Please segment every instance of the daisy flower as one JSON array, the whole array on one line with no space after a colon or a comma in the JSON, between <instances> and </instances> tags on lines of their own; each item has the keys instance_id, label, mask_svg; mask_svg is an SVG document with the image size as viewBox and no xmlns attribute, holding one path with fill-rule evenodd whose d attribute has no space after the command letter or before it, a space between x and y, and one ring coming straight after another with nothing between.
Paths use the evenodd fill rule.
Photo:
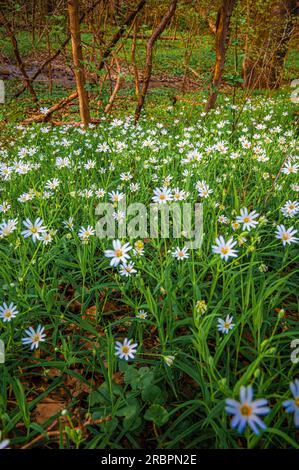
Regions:
<instances>
[{"instance_id":1,"label":"daisy flower","mask_svg":"<svg viewBox=\"0 0 299 470\"><path fill-rule=\"evenodd\" d=\"M121 240L114 240L112 241L113 249L111 250L105 250L104 254L105 256L106 257L111 258L110 265L116 267L119 263L126 264L127 259L130 259L130 255L128 253L132 248L130 244L126 242L123 246L120 241Z\"/></svg>"},{"instance_id":2,"label":"daisy flower","mask_svg":"<svg viewBox=\"0 0 299 470\"><path fill-rule=\"evenodd\" d=\"M131 262L127 264L123 264L120 268L119 272L121 276L123 276L128 277L137 272L138 271L134 268L134 264L135 263Z\"/></svg>"},{"instance_id":3,"label":"daisy flower","mask_svg":"<svg viewBox=\"0 0 299 470\"><path fill-rule=\"evenodd\" d=\"M294 201L288 200L285 204L281 209L281 212L287 217L293 218L299 211L299 205L298 201Z\"/></svg>"},{"instance_id":4,"label":"daisy flower","mask_svg":"<svg viewBox=\"0 0 299 470\"><path fill-rule=\"evenodd\" d=\"M51 234L49 233L43 233L42 236L43 244L46 245L47 245L52 242L53 238Z\"/></svg>"},{"instance_id":5,"label":"daisy flower","mask_svg":"<svg viewBox=\"0 0 299 470\"><path fill-rule=\"evenodd\" d=\"M83 243L87 243L90 237L94 235L95 233L95 229L93 229L93 227L89 225L86 229L83 227L82 226L78 233L79 238L81 239Z\"/></svg>"},{"instance_id":6,"label":"daisy flower","mask_svg":"<svg viewBox=\"0 0 299 470\"><path fill-rule=\"evenodd\" d=\"M169 201L173 200L173 197L170 189L164 186L163 188L158 188L154 189L154 195L152 198L152 200L154 203L165 204Z\"/></svg>"},{"instance_id":7,"label":"daisy flower","mask_svg":"<svg viewBox=\"0 0 299 470\"><path fill-rule=\"evenodd\" d=\"M116 203L117 203L125 197L124 193L121 193L117 191L112 191L108 193L108 195L110 198L111 202Z\"/></svg>"},{"instance_id":8,"label":"daisy flower","mask_svg":"<svg viewBox=\"0 0 299 470\"><path fill-rule=\"evenodd\" d=\"M12 303L11 302L9 306L5 303L4 302L2 306L0 306L0 318L2 318L3 322L9 322L14 318L15 318L18 313L16 306Z\"/></svg>"},{"instance_id":9,"label":"daisy flower","mask_svg":"<svg viewBox=\"0 0 299 470\"><path fill-rule=\"evenodd\" d=\"M172 256L177 259L180 260L187 259L189 257L188 248L189 247L184 246L182 249L178 247L172 252Z\"/></svg>"},{"instance_id":10,"label":"daisy flower","mask_svg":"<svg viewBox=\"0 0 299 470\"><path fill-rule=\"evenodd\" d=\"M142 240L137 240L134 244L134 248L133 252L135 256L143 256L144 254L144 244Z\"/></svg>"},{"instance_id":11,"label":"daisy flower","mask_svg":"<svg viewBox=\"0 0 299 470\"><path fill-rule=\"evenodd\" d=\"M260 419L259 415L263 416L269 413L270 409L267 405L268 401L264 399L253 400L253 387L251 386L246 387L242 386L240 389L240 402L232 399L226 399L226 412L233 416L231 423L232 428L237 430L241 433L243 432L247 424L256 435L259 435L259 428L266 429L266 424Z\"/></svg>"},{"instance_id":12,"label":"daisy flower","mask_svg":"<svg viewBox=\"0 0 299 470\"><path fill-rule=\"evenodd\" d=\"M218 325L217 327L220 332L224 334L226 333L226 334L231 330L232 330L235 325L235 324L232 323L234 317L227 315L225 320L218 318L217 323L218 321Z\"/></svg>"},{"instance_id":13,"label":"daisy flower","mask_svg":"<svg viewBox=\"0 0 299 470\"><path fill-rule=\"evenodd\" d=\"M0 238L3 238L8 236L16 230L18 220L16 219L10 219L6 222L4 219L0 225Z\"/></svg>"},{"instance_id":14,"label":"daisy flower","mask_svg":"<svg viewBox=\"0 0 299 470\"><path fill-rule=\"evenodd\" d=\"M221 258L227 261L229 257L235 257L239 256L237 255L238 251L233 249L233 247L238 243L232 239L234 238L230 238L226 243L225 241L222 235L221 237L216 238L216 245L212 245L212 251L217 254L220 254Z\"/></svg>"},{"instance_id":15,"label":"daisy flower","mask_svg":"<svg viewBox=\"0 0 299 470\"><path fill-rule=\"evenodd\" d=\"M255 228L255 227L258 223L255 219L260 215L254 211L253 211L249 213L247 208L242 208L240 211L241 216L237 216L236 221L243 225L243 230L249 230L249 232L251 228Z\"/></svg>"},{"instance_id":16,"label":"daisy flower","mask_svg":"<svg viewBox=\"0 0 299 470\"><path fill-rule=\"evenodd\" d=\"M142 320L147 318L148 314L148 313L143 310L139 310L136 314L136 318L141 319L142 319Z\"/></svg>"},{"instance_id":17,"label":"daisy flower","mask_svg":"<svg viewBox=\"0 0 299 470\"><path fill-rule=\"evenodd\" d=\"M63 221L63 225L67 228L71 230L74 228L73 217L71 217L67 220Z\"/></svg>"},{"instance_id":18,"label":"daisy flower","mask_svg":"<svg viewBox=\"0 0 299 470\"><path fill-rule=\"evenodd\" d=\"M125 359L127 362L129 359L133 359L136 353L137 348L138 344L134 342L132 345L132 340L128 340L126 337L123 342L124 343L118 342L116 342L115 349L116 350L115 355L119 357L121 359Z\"/></svg>"},{"instance_id":19,"label":"daisy flower","mask_svg":"<svg viewBox=\"0 0 299 470\"><path fill-rule=\"evenodd\" d=\"M25 332L27 336L23 338L22 337L22 342L24 345L31 344L30 348L31 350L36 349L39 347L39 342L41 342L45 341L46 334L43 333L45 328L40 325L39 324L36 330L36 331L31 327L28 328L30 329L25 330Z\"/></svg>"},{"instance_id":20,"label":"daisy flower","mask_svg":"<svg viewBox=\"0 0 299 470\"><path fill-rule=\"evenodd\" d=\"M283 402L283 406L286 408L286 412L289 413L294 413L294 422L296 427L299 427L299 379L295 379L295 381L290 384L290 389L294 398L294 400L287 400Z\"/></svg>"},{"instance_id":21,"label":"daisy flower","mask_svg":"<svg viewBox=\"0 0 299 470\"><path fill-rule=\"evenodd\" d=\"M283 173L286 174L296 174L299 168L299 165L297 164L292 164L292 162L287 162L282 170Z\"/></svg>"},{"instance_id":22,"label":"daisy flower","mask_svg":"<svg viewBox=\"0 0 299 470\"><path fill-rule=\"evenodd\" d=\"M34 241L35 244L36 240L41 240L42 238L42 234L46 231L46 227L42 225L44 224L42 219L38 217L33 223L28 219L26 219L23 223L26 228L27 229L21 232L24 237L25 238L32 237L33 243Z\"/></svg>"},{"instance_id":23,"label":"daisy flower","mask_svg":"<svg viewBox=\"0 0 299 470\"><path fill-rule=\"evenodd\" d=\"M284 225L278 225L275 233L277 239L281 239L284 246L285 246L286 244L297 243L298 239L298 238L294 236L297 232L297 230L293 229L293 226L287 229L286 229Z\"/></svg>"}]
</instances>

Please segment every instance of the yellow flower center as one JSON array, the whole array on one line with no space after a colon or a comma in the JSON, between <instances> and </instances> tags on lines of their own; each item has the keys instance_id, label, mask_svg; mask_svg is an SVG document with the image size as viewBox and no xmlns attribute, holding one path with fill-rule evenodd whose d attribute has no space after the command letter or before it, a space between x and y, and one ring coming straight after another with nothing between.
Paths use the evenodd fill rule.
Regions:
<instances>
[{"instance_id":1,"label":"yellow flower center","mask_svg":"<svg viewBox=\"0 0 299 470\"><path fill-rule=\"evenodd\" d=\"M31 232L34 234L38 232L37 228L34 226L31 228Z\"/></svg>"},{"instance_id":2,"label":"yellow flower center","mask_svg":"<svg viewBox=\"0 0 299 470\"><path fill-rule=\"evenodd\" d=\"M35 342L39 342L40 340L40 335L39 334L35 334L34 336L33 334L32 341Z\"/></svg>"},{"instance_id":3,"label":"yellow flower center","mask_svg":"<svg viewBox=\"0 0 299 470\"><path fill-rule=\"evenodd\" d=\"M160 194L159 199L161 200L165 200L166 198L167 197L163 194Z\"/></svg>"},{"instance_id":4,"label":"yellow flower center","mask_svg":"<svg viewBox=\"0 0 299 470\"><path fill-rule=\"evenodd\" d=\"M230 327L230 323L226 322L224 324L224 328L227 329L231 328Z\"/></svg>"},{"instance_id":5,"label":"yellow flower center","mask_svg":"<svg viewBox=\"0 0 299 470\"><path fill-rule=\"evenodd\" d=\"M285 240L289 240L290 236L289 233L285 232L282 234L282 239Z\"/></svg>"},{"instance_id":6,"label":"yellow flower center","mask_svg":"<svg viewBox=\"0 0 299 470\"><path fill-rule=\"evenodd\" d=\"M249 223L251 219L249 218L251 217L246 216L248 217L244 217L243 221L246 223Z\"/></svg>"},{"instance_id":7,"label":"yellow flower center","mask_svg":"<svg viewBox=\"0 0 299 470\"><path fill-rule=\"evenodd\" d=\"M299 409L299 397L298 395L295 399L295 404Z\"/></svg>"},{"instance_id":8,"label":"yellow flower center","mask_svg":"<svg viewBox=\"0 0 299 470\"><path fill-rule=\"evenodd\" d=\"M140 250L144 247L144 243L140 240L138 240L135 244L136 249Z\"/></svg>"},{"instance_id":9,"label":"yellow flower center","mask_svg":"<svg viewBox=\"0 0 299 470\"><path fill-rule=\"evenodd\" d=\"M13 315L12 314L11 310L7 310L4 315L6 319L7 318L9 318Z\"/></svg>"},{"instance_id":10,"label":"yellow flower center","mask_svg":"<svg viewBox=\"0 0 299 470\"><path fill-rule=\"evenodd\" d=\"M252 408L247 404L243 404L240 408L240 412L243 416L248 417L252 415Z\"/></svg>"},{"instance_id":11,"label":"yellow flower center","mask_svg":"<svg viewBox=\"0 0 299 470\"><path fill-rule=\"evenodd\" d=\"M116 251L115 249L115 255L116 257L120 257L124 254L123 253L121 249L117 249Z\"/></svg>"},{"instance_id":12,"label":"yellow flower center","mask_svg":"<svg viewBox=\"0 0 299 470\"><path fill-rule=\"evenodd\" d=\"M128 346L124 346L122 347L122 351L124 354L128 354L130 349L129 348Z\"/></svg>"},{"instance_id":13,"label":"yellow flower center","mask_svg":"<svg viewBox=\"0 0 299 470\"><path fill-rule=\"evenodd\" d=\"M222 247L221 249L221 253L225 255L229 253L229 248L227 247Z\"/></svg>"}]
</instances>

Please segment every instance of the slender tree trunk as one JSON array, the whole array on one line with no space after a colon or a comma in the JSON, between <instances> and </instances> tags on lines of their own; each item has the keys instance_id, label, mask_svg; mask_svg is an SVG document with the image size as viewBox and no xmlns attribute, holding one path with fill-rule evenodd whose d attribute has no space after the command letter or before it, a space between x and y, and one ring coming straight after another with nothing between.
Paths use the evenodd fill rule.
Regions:
<instances>
[{"instance_id":1,"label":"slender tree trunk","mask_svg":"<svg viewBox=\"0 0 299 470\"><path fill-rule=\"evenodd\" d=\"M128 14L124 22L119 29L115 34L106 48L102 56L98 69L101 70L104 68L107 59L110 55L113 49L116 44L123 36L126 31L126 27L132 23L136 16L142 8L146 2L146 0L140 0L135 10ZM30 122L40 122L47 121L53 113L62 108L78 97L78 93L79 92L75 91L55 105L50 108L46 114L40 114L33 117L24 121L24 125Z\"/></svg>"},{"instance_id":2,"label":"slender tree trunk","mask_svg":"<svg viewBox=\"0 0 299 470\"><path fill-rule=\"evenodd\" d=\"M144 72L143 77L143 84L140 94L139 92L138 103L135 112L135 125L138 121L142 110L148 88L152 70L152 64L153 48L156 41L164 30L173 16L175 12L177 4L177 0L172 0L167 11L160 22L157 27L153 32L147 44L146 57L146 63Z\"/></svg>"},{"instance_id":3,"label":"slender tree trunk","mask_svg":"<svg viewBox=\"0 0 299 470\"><path fill-rule=\"evenodd\" d=\"M227 46L228 46L230 21L233 10L237 0L223 0L222 6L220 8L218 12L217 20L216 25L216 60L213 74L211 90L206 106L205 111L209 112L215 105L219 91L222 81L222 77L225 61Z\"/></svg>"},{"instance_id":4,"label":"slender tree trunk","mask_svg":"<svg viewBox=\"0 0 299 470\"><path fill-rule=\"evenodd\" d=\"M78 93L80 114L81 119L84 126L87 126L90 120L89 107L88 97L87 93L85 89L85 75L83 62L83 58L80 34L79 17L78 4L78 0L68 0L68 11L69 15L70 29L72 45L72 51L77 92Z\"/></svg>"},{"instance_id":5,"label":"slender tree trunk","mask_svg":"<svg viewBox=\"0 0 299 470\"><path fill-rule=\"evenodd\" d=\"M250 4L247 15L249 24L253 21L256 33L254 37L248 39L246 54L243 63L243 71L244 87L253 88L266 88L271 89L278 88L281 82L284 62L287 53L289 42L294 31L294 20L296 15L298 15L299 8L297 0L277 0L270 2L266 12L255 12L255 4L248 0Z\"/></svg>"},{"instance_id":6,"label":"slender tree trunk","mask_svg":"<svg viewBox=\"0 0 299 470\"><path fill-rule=\"evenodd\" d=\"M21 58L19 50L18 43L13 31L6 18L3 12L0 11L0 17L1 17L8 35L10 38L13 48L15 57L19 68L24 80L25 88L28 89L32 96L34 102L38 101L35 91L32 86L30 77L29 77L27 73L23 62Z\"/></svg>"},{"instance_id":7,"label":"slender tree trunk","mask_svg":"<svg viewBox=\"0 0 299 470\"><path fill-rule=\"evenodd\" d=\"M67 45L71 39L71 34L69 34L59 48L55 51L53 55L49 56L42 64L32 77L31 82L35 80L42 72L47 66L49 64L59 56L64 50ZM96 0L81 16L79 21L80 23L85 19L86 15L90 13L101 1L102 0ZM18 97L25 91L26 87L24 87L18 91L15 95L16 99Z\"/></svg>"}]
</instances>

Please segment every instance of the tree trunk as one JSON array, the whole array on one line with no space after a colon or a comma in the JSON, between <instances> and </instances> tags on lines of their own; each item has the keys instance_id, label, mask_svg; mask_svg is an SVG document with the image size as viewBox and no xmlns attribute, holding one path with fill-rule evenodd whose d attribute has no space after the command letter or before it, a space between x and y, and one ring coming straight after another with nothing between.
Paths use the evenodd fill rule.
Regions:
<instances>
[{"instance_id":1,"label":"tree trunk","mask_svg":"<svg viewBox=\"0 0 299 470\"><path fill-rule=\"evenodd\" d=\"M140 0L135 10L128 14L124 22L119 29L115 34L106 48L102 56L98 69L101 70L104 68L107 59L110 55L113 49L116 44L123 36L126 31L126 27L134 20L136 16L145 4L146 0ZM75 91L55 105L50 108L46 114L40 114L33 117L25 120L24 123L26 124L30 122L43 122L48 120L54 112L61 109L72 101L78 97L78 91Z\"/></svg>"},{"instance_id":2,"label":"tree trunk","mask_svg":"<svg viewBox=\"0 0 299 470\"><path fill-rule=\"evenodd\" d=\"M216 24L216 60L213 75L211 89L209 97L206 106L205 111L209 112L215 105L220 87L222 82L222 77L225 61L227 46L228 46L230 21L233 10L237 0L223 0L222 6L219 8Z\"/></svg>"},{"instance_id":3,"label":"tree trunk","mask_svg":"<svg viewBox=\"0 0 299 470\"><path fill-rule=\"evenodd\" d=\"M27 73L23 62L20 55L18 44L17 40L12 29L5 16L3 12L0 11L0 17L1 17L6 30L8 35L10 38L13 48L14 53L19 69L22 74L24 82L25 88L26 89L28 89L32 96L34 102L38 101L35 91L32 86L30 77L29 77Z\"/></svg>"},{"instance_id":4,"label":"tree trunk","mask_svg":"<svg viewBox=\"0 0 299 470\"><path fill-rule=\"evenodd\" d=\"M138 103L135 112L135 125L138 121L141 113L145 98L148 88L152 70L152 62L153 48L156 41L165 29L167 25L173 16L175 12L177 4L177 0L172 0L167 11L160 22L157 27L153 32L149 39L147 44L146 57L146 63L144 72L143 77L143 84L140 94L139 92Z\"/></svg>"},{"instance_id":5,"label":"tree trunk","mask_svg":"<svg viewBox=\"0 0 299 470\"><path fill-rule=\"evenodd\" d=\"M59 56L64 50L67 45L71 39L71 35L69 34L61 45L55 52L55 53L47 58L42 64L32 77L31 79L32 83L42 72L46 67L49 64ZM81 16L79 22L80 23L85 19L86 15L90 13L101 1L102 0L96 0ZM18 91L15 95L15 98L19 97L25 90L26 88L24 87Z\"/></svg>"},{"instance_id":6,"label":"tree trunk","mask_svg":"<svg viewBox=\"0 0 299 470\"><path fill-rule=\"evenodd\" d=\"M294 20L299 10L297 0L276 0L269 3L267 11L259 13L255 12L254 5L251 1L249 12L249 26L252 22L256 33L254 37L249 38L245 57L243 63L243 71L244 87L251 88L264 88L273 89L278 88L281 82L284 63L288 48L289 42L294 31Z\"/></svg>"},{"instance_id":7,"label":"tree trunk","mask_svg":"<svg viewBox=\"0 0 299 470\"><path fill-rule=\"evenodd\" d=\"M85 75L84 70L82 50L80 34L79 17L78 4L78 0L68 0L68 10L69 16L70 28L72 47L72 51L77 92L78 92L80 115L83 125L87 126L90 120L88 97L87 93L85 89Z\"/></svg>"}]
</instances>

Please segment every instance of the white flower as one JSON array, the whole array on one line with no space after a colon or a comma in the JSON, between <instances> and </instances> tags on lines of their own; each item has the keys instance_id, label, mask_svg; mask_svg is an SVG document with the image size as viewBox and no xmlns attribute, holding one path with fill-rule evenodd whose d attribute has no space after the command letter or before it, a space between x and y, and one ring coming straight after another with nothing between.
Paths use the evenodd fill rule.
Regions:
<instances>
[{"instance_id":1,"label":"white flower","mask_svg":"<svg viewBox=\"0 0 299 470\"><path fill-rule=\"evenodd\" d=\"M278 225L275 233L277 239L281 239L284 246L285 246L286 244L297 243L298 239L298 238L294 236L297 232L297 230L293 229L293 226L287 229L286 229L284 225Z\"/></svg>"},{"instance_id":2,"label":"white flower","mask_svg":"<svg viewBox=\"0 0 299 470\"><path fill-rule=\"evenodd\" d=\"M287 162L282 170L283 173L288 174L292 174L292 173L296 174L299 168L299 165L297 164L292 164L291 162Z\"/></svg>"},{"instance_id":3,"label":"white flower","mask_svg":"<svg viewBox=\"0 0 299 470\"><path fill-rule=\"evenodd\" d=\"M136 313L136 317L140 319L146 319L148 315L147 312L144 311L144 310L140 310Z\"/></svg>"},{"instance_id":4,"label":"white flower","mask_svg":"<svg viewBox=\"0 0 299 470\"><path fill-rule=\"evenodd\" d=\"M253 219L255 219L260 215L254 211L248 213L248 209L243 207L240 211L241 215L236 217L236 221L243 224L243 230L249 230L249 232L251 228L255 228L255 226L259 223Z\"/></svg>"},{"instance_id":5,"label":"white flower","mask_svg":"<svg viewBox=\"0 0 299 470\"><path fill-rule=\"evenodd\" d=\"M32 350L35 348L36 350L39 346L39 342L41 342L45 341L46 334L43 333L45 328L40 325L39 324L36 330L36 331L31 327L28 328L30 329L25 330L27 337L22 338L22 343L25 345L29 344L31 345L30 349Z\"/></svg>"},{"instance_id":6,"label":"white flower","mask_svg":"<svg viewBox=\"0 0 299 470\"><path fill-rule=\"evenodd\" d=\"M218 325L217 327L220 332L228 334L227 333L231 330L232 330L235 325L232 322L234 317L227 315L225 320L218 318L217 323L218 321Z\"/></svg>"},{"instance_id":7,"label":"white flower","mask_svg":"<svg viewBox=\"0 0 299 470\"><path fill-rule=\"evenodd\" d=\"M227 224L229 223L229 219L225 216L223 214L218 217L218 222L223 224Z\"/></svg>"},{"instance_id":8,"label":"white flower","mask_svg":"<svg viewBox=\"0 0 299 470\"><path fill-rule=\"evenodd\" d=\"M69 228L71 230L74 228L73 217L70 217L68 220L64 221L63 220L63 225L67 228Z\"/></svg>"},{"instance_id":9,"label":"white flower","mask_svg":"<svg viewBox=\"0 0 299 470\"><path fill-rule=\"evenodd\" d=\"M287 400L283 402L283 406L286 408L286 412L289 413L294 413L294 422L296 427L299 427L299 380L295 378L295 381L290 384L290 389L294 398L294 400Z\"/></svg>"},{"instance_id":10,"label":"white flower","mask_svg":"<svg viewBox=\"0 0 299 470\"><path fill-rule=\"evenodd\" d=\"M222 235L218 238L216 238L216 245L213 245L212 248L213 252L217 254L220 254L221 258L227 261L229 257L237 257L237 253L238 251L233 249L233 247L238 243L232 239L234 238L230 238L226 243Z\"/></svg>"},{"instance_id":11,"label":"white flower","mask_svg":"<svg viewBox=\"0 0 299 470\"><path fill-rule=\"evenodd\" d=\"M43 233L42 236L43 244L46 245L47 245L52 242L53 238L51 234L49 233Z\"/></svg>"},{"instance_id":12,"label":"white flower","mask_svg":"<svg viewBox=\"0 0 299 470\"><path fill-rule=\"evenodd\" d=\"M175 188L173 191L173 200L178 201L184 200L188 197L188 193L187 193L183 190L178 189L180 188Z\"/></svg>"},{"instance_id":13,"label":"white flower","mask_svg":"<svg viewBox=\"0 0 299 470\"><path fill-rule=\"evenodd\" d=\"M154 195L152 198L153 202L161 204L165 204L173 199L170 188L164 187L162 188L158 188L154 189Z\"/></svg>"},{"instance_id":14,"label":"white flower","mask_svg":"<svg viewBox=\"0 0 299 470\"><path fill-rule=\"evenodd\" d=\"M116 191L112 191L108 193L109 196L111 201L114 203L117 203L125 197L124 193L121 193L117 191L115 192Z\"/></svg>"},{"instance_id":15,"label":"white flower","mask_svg":"<svg viewBox=\"0 0 299 470\"><path fill-rule=\"evenodd\" d=\"M94 235L95 231L92 226L89 225L86 229L83 227L82 226L78 233L79 238L81 239L83 243L87 243L90 237Z\"/></svg>"},{"instance_id":16,"label":"white flower","mask_svg":"<svg viewBox=\"0 0 299 470\"><path fill-rule=\"evenodd\" d=\"M185 246L181 249L178 247L172 252L172 256L177 259L180 260L187 259L189 256L188 249L189 248Z\"/></svg>"},{"instance_id":17,"label":"white flower","mask_svg":"<svg viewBox=\"0 0 299 470\"><path fill-rule=\"evenodd\" d=\"M28 219L26 219L23 223L26 228L26 230L22 231L22 236L23 234L24 238L32 237L33 242L36 242L36 240L41 240L42 236L42 234L46 231L46 227L44 225L43 227L43 222L41 218L38 217L33 223Z\"/></svg>"},{"instance_id":18,"label":"white flower","mask_svg":"<svg viewBox=\"0 0 299 470\"><path fill-rule=\"evenodd\" d=\"M4 219L0 225L0 238L6 237L8 236L16 230L18 220L16 219L10 219L6 222Z\"/></svg>"},{"instance_id":19,"label":"white flower","mask_svg":"<svg viewBox=\"0 0 299 470\"><path fill-rule=\"evenodd\" d=\"M58 187L60 183L59 179L55 178L51 180L49 180L47 181L45 187L47 189L52 189L52 190L57 188Z\"/></svg>"},{"instance_id":20,"label":"white flower","mask_svg":"<svg viewBox=\"0 0 299 470\"><path fill-rule=\"evenodd\" d=\"M175 356L171 355L167 356L163 356L163 359L167 366L170 367L173 365L175 358Z\"/></svg>"},{"instance_id":21,"label":"white flower","mask_svg":"<svg viewBox=\"0 0 299 470\"><path fill-rule=\"evenodd\" d=\"M123 264L120 268L119 272L121 276L123 276L128 277L137 272L138 271L134 268L134 264L135 263L131 262L127 264Z\"/></svg>"},{"instance_id":22,"label":"white flower","mask_svg":"<svg viewBox=\"0 0 299 470\"><path fill-rule=\"evenodd\" d=\"M11 207L11 205L6 201L5 201L1 204L0 205L0 212L6 213Z\"/></svg>"},{"instance_id":23,"label":"white flower","mask_svg":"<svg viewBox=\"0 0 299 470\"><path fill-rule=\"evenodd\" d=\"M232 428L237 428L238 432L243 433L247 423L249 426L256 435L259 435L259 428L266 429L265 423L260 419L258 415L267 415L271 409L267 406L268 402L266 399L260 399L253 401L253 390L252 386L245 387L243 385L240 389L240 402L232 399L226 399L226 412L233 416L231 423Z\"/></svg>"},{"instance_id":24,"label":"white flower","mask_svg":"<svg viewBox=\"0 0 299 470\"><path fill-rule=\"evenodd\" d=\"M41 107L39 110L41 114L47 115L46 114L48 113L49 109L46 107Z\"/></svg>"},{"instance_id":25,"label":"white flower","mask_svg":"<svg viewBox=\"0 0 299 470\"><path fill-rule=\"evenodd\" d=\"M16 306L12 303L11 302L9 306L5 303L4 302L2 306L0 306L0 318L2 318L3 322L9 322L14 318L15 318L18 313Z\"/></svg>"},{"instance_id":26,"label":"white flower","mask_svg":"<svg viewBox=\"0 0 299 470\"><path fill-rule=\"evenodd\" d=\"M100 198L102 198L105 194L107 192L103 189L101 188L95 191L95 195Z\"/></svg>"},{"instance_id":27,"label":"white flower","mask_svg":"<svg viewBox=\"0 0 299 470\"><path fill-rule=\"evenodd\" d=\"M281 212L287 217L293 218L299 211L299 205L298 201L294 201L288 200L285 204L281 209Z\"/></svg>"},{"instance_id":28,"label":"white flower","mask_svg":"<svg viewBox=\"0 0 299 470\"><path fill-rule=\"evenodd\" d=\"M106 256L104 257L112 258L110 262L110 266L117 266L119 263L126 264L128 258L129 259L130 259L130 255L128 253L132 248L130 244L126 242L123 246L120 241L121 240L114 240L112 241L113 249L111 250L105 250L104 255Z\"/></svg>"},{"instance_id":29,"label":"white flower","mask_svg":"<svg viewBox=\"0 0 299 470\"><path fill-rule=\"evenodd\" d=\"M214 193L213 192L213 191L209 186L209 185L204 182L198 182L196 185L196 187L198 191L200 197L203 198L208 198L210 194Z\"/></svg>"},{"instance_id":30,"label":"white flower","mask_svg":"<svg viewBox=\"0 0 299 470\"><path fill-rule=\"evenodd\" d=\"M116 342L115 348L116 352L115 355L122 359L124 358L127 362L129 359L133 359L136 353L137 348L138 344L134 342L132 345L132 340L128 340L126 337L123 342L124 343L118 342Z\"/></svg>"}]
</instances>

